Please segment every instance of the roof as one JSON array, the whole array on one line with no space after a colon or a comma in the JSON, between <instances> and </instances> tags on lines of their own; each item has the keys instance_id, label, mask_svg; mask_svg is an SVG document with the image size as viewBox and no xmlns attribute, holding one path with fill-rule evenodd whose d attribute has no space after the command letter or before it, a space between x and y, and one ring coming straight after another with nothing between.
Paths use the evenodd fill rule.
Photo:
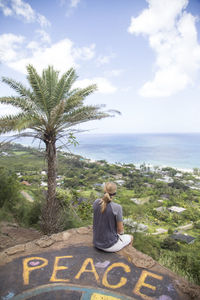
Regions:
<instances>
[{"instance_id":1,"label":"roof","mask_svg":"<svg viewBox=\"0 0 200 300\"><path fill-rule=\"evenodd\" d=\"M166 207L162 207L162 206L154 209L158 212L164 212L166 209Z\"/></svg>"},{"instance_id":2,"label":"roof","mask_svg":"<svg viewBox=\"0 0 200 300\"><path fill-rule=\"evenodd\" d=\"M171 234L173 235L169 236L175 240L181 241L185 242L189 244L195 240L195 238L189 235L183 234Z\"/></svg>"},{"instance_id":3,"label":"roof","mask_svg":"<svg viewBox=\"0 0 200 300\"><path fill-rule=\"evenodd\" d=\"M22 181L21 184L23 184L27 186L28 186L32 185L27 181Z\"/></svg>"},{"instance_id":4,"label":"roof","mask_svg":"<svg viewBox=\"0 0 200 300\"><path fill-rule=\"evenodd\" d=\"M170 211L177 212L179 213L185 211L186 209L182 207L172 206L168 208Z\"/></svg>"}]
</instances>

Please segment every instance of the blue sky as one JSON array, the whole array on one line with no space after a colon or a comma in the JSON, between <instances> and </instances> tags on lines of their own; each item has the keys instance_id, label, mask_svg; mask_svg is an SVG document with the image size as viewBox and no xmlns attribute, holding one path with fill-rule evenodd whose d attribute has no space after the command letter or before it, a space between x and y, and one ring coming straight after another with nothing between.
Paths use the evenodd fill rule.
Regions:
<instances>
[{"instance_id":1,"label":"blue sky","mask_svg":"<svg viewBox=\"0 0 200 300\"><path fill-rule=\"evenodd\" d=\"M113 118L88 123L84 125L83 129L90 129L92 133L117 133L200 132L200 0L81 0L0 0L0 76L7 76L26 83L26 65L30 63L34 65L39 72L50 64L62 73L72 66L76 68L78 75L77 86L83 87L91 83L97 83L99 90L87 99L85 103L94 104L106 104L106 109L118 109L122 114ZM14 92L1 82L0 91L0 96L10 95ZM0 115L16 112L10 107L1 105Z\"/></svg>"}]
</instances>

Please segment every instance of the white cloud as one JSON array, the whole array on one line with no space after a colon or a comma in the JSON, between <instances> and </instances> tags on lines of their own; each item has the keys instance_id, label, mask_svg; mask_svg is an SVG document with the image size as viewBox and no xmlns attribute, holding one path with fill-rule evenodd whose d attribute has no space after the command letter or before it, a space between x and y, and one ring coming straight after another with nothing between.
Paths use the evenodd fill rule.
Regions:
<instances>
[{"instance_id":1,"label":"white cloud","mask_svg":"<svg viewBox=\"0 0 200 300\"><path fill-rule=\"evenodd\" d=\"M113 53L109 55L99 55L97 58L97 65L99 66L104 65L110 63L111 59L113 59L115 56L115 54Z\"/></svg>"},{"instance_id":2,"label":"white cloud","mask_svg":"<svg viewBox=\"0 0 200 300\"><path fill-rule=\"evenodd\" d=\"M35 33L36 33L35 40L31 40L26 46L26 50L27 49L31 50L31 54L32 53L36 51L41 51L43 48L43 50L51 43L51 39L48 33L45 31L41 29L40 30L36 30Z\"/></svg>"},{"instance_id":3,"label":"white cloud","mask_svg":"<svg viewBox=\"0 0 200 300\"><path fill-rule=\"evenodd\" d=\"M17 36L12 34L8 34L0 35L0 53L2 53L3 62L9 67L22 73L26 74L26 65L31 64L36 68L39 73L45 68L49 65L53 65L55 69L64 72L71 67L79 67L78 62L80 60L90 60L94 57L95 53L95 44L91 44L90 46L79 47L75 47L73 43L70 39L65 39L58 42L54 44L47 46L45 42L50 42L44 31L36 32L44 38L44 43L44 45L40 38L40 42L34 40L27 42L23 36ZM97 78L80 80L76 82L76 86L84 87L90 84L96 83L98 86L98 92L103 93L110 94L115 92L117 88L109 82L106 78L102 77L95 77ZM26 52L22 51L26 50ZM32 53L30 56L30 52Z\"/></svg>"},{"instance_id":4,"label":"white cloud","mask_svg":"<svg viewBox=\"0 0 200 300\"><path fill-rule=\"evenodd\" d=\"M70 17L77 8L78 6L81 1L82 0L61 0L59 1L60 5L60 6L65 7L67 7L66 14L67 17Z\"/></svg>"},{"instance_id":5,"label":"white cloud","mask_svg":"<svg viewBox=\"0 0 200 300\"><path fill-rule=\"evenodd\" d=\"M41 29L39 30L37 30L36 33L37 33L39 38L42 43L47 43L47 44L51 43L51 39L48 33L45 31Z\"/></svg>"},{"instance_id":6,"label":"white cloud","mask_svg":"<svg viewBox=\"0 0 200 300\"><path fill-rule=\"evenodd\" d=\"M112 94L116 92L117 90L117 88L109 82L106 78L102 77L96 77L92 79L89 79L77 80L74 85L74 87L84 88L88 86L89 85L93 84L97 84L98 90L99 93L106 94Z\"/></svg>"},{"instance_id":7,"label":"white cloud","mask_svg":"<svg viewBox=\"0 0 200 300\"><path fill-rule=\"evenodd\" d=\"M131 24L127 31L133 34L143 34L148 36L149 44L156 54L155 68L155 72L153 80L147 81L142 87L139 92L143 97L166 97L174 94L185 88L194 81L196 73L200 68L200 46L198 43L197 34L197 30L195 26L195 17L185 11L188 1L189 0L146 0L150 6L146 9L137 17L131 19Z\"/></svg>"},{"instance_id":8,"label":"white cloud","mask_svg":"<svg viewBox=\"0 0 200 300\"><path fill-rule=\"evenodd\" d=\"M71 0L70 3L70 7L76 8L80 2L80 0Z\"/></svg>"},{"instance_id":9,"label":"white cloud","mask_svg":"<svg viewBox=\"0 0 200 300\"><path fill-rule=\"evenodd\" d=\"M37 15L36 19L38 23L39 23L41 27L47 27L51 25L50 21L44 16L40 14L37 14Z\"/></svg>"},{"instance_id":10,"label":"white cloud","mask_svg":"<svg viewBox=\"0 0 200 300\"><path fill-rule=\"evenodd\" d=\"M31 23L38 22L42 27L49 26L50 26L50 23L45 16L42 15L33 10L31 6L29 4L22 0L1 0L0 7L0 8L5 16L14 16L20 18L29 23Z\"/></svg>"},{"instance_id":11,"label":"white cloud","mask_svg":"<svg viewBox=\"0 0 200 300\"><path fill-rule=\"evenodd\" d=\"M0 60L5 63L16 60L20 57L18 50L21 46L24 41L25 38L24 37L20 35L16 35L9 33L10 34L6 34L0 35Z\"/></svg>"},{"instance_id":12,"label":"white cloud","mask_svg":"<svg viewBox=\"0 0 200 300\"><path fill-rule=\"evenodd\" d=\"M75 59L89 60L93 58L95 55L95 49L96 45L95 44L91 44L89 47L75 48L73 50L73 55Z\"/></svg>"},{"instance_id":13,"label":"white cloud","mask_svg":"<svg viewBox=\"0 0 200 300\"><path fill-rule=\"evenodd\" d=\"M12 15L12 11L9 7L5 7L7 6L2 2L0 2L0 8L5 16L11 16Z\"/></svg>"},{"instance_id":14,"label":"white cloud","mask_svg":"<svg viewBox=\"0 0 200 300\"><path fill-rule=\"evenodd\" d=\"M119 69L112 69L114 70L107 71L104 73L108 76L113 77L117 77L121 75L124 71L125 70Z\"/></svg>"},{"instance_id":15,"label":"white cloud","mask_svg":"<svg viewBox=\"0 0 200 300\"><path fill-rule=\"evenodd\" d=\"M72 54L72 49L73 43L68 39L64 39L59 42L54 44L49 47L36 49L31 57L27 57L17 61L9 63L8 66L20 72L26 73L26 65L31 64L40 72L49 65L52 65L57 69L61 71L66 71L69 67L73 66L73 67L77 66L77 65Z\"/></svg>"},{"instance_id":16,"label":"white cloud","mask_svg":"<svg viewBox=\"0 0 200 300\"><path fill-rule=\"evenodd\" d=\"M40 72L49 65L53 65L54 67L62 72L66 71L69 67L78 67L78 60L90 60L93 58L95 45L93 44L87 47L75 47L73 43L70 39L65 39L53 44L48 45L49 41L50 43L49 36L43 31L36 32L43 37L38 40L33 40L25 44L24 37L20 36L16 36L12 34L2 35L0 37L0 53L3 59L2 60L11 68L23 73L26 73L26 66L29 64L33 64L39 72Z\"/></svg>"}]
</instances>

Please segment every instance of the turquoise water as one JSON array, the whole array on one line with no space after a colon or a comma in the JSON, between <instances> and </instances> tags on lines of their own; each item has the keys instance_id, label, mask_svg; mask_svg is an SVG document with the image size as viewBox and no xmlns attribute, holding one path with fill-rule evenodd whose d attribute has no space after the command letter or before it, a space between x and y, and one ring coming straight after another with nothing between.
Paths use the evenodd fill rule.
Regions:
<instances>
[{"instance_id":1,"label":"turquoise water","mask_svg":"<svg viewBox=\"0 0 200 300\"><path fill-rule=\"evenodd\" d=\"M191 169L195 167L200 168L200 134L105 134L82 134L77 137L79 144L78 146L70 148L72 153L79 154L85 157L97 160L105 160L112 163L118 162L123 163L129 163L140 164L144 162L153 165L164 165L179 168L184 168ZM32 139L25 138L15 141L24 145L37 146L38 142L31 143Z\"/></svg>"},{"instance_id":2,"label":"turquoise water","mask_svg":"<svg viewBox=\"0 0 200 300\"><path fill-rule=\"evenodd\" d=\"M189 168L200 167L200 134L113 134L105 135L83 135L78 138L79 144L72 152L91 158L98 160L103 159L113 163L115 162L141 164L143 162L154 165L165 165L180 168Z\"/></svg>"}]
</instances>

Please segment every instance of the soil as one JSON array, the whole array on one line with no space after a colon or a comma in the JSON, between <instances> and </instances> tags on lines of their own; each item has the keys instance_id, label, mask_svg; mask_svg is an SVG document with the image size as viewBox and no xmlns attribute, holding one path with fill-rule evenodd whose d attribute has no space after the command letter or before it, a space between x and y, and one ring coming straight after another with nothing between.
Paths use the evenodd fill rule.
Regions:
<instances>
[{"instance_id":1,"label":"soil","mask_svg":"<svg viewBox=\"0 0 200 300\"><path fill-rule=\"evenodd\" d=\"M39 238L43 235L42 233L34 229L30 228L26 228L20 227L17 223L1 222L0 223L0 251L4 250L5 249L19 244L23 244Z\"/></svg>"}]
</instances>

